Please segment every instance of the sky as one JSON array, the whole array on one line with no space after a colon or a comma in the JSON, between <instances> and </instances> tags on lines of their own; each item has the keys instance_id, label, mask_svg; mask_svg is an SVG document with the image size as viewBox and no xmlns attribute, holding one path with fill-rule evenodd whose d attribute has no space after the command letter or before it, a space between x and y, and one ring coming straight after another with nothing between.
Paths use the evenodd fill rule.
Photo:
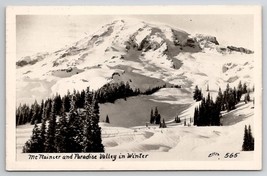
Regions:
<instances>
[{"instance_id":1,"label":"sky","mask_svg":"<svg viewBox=\"0 0 267 176\"><path fill-rule=\"evenodd\" d=\"M253 50L253 27L253 15L126 15L128 16L122 15L118 16L114 15L85 15L81 16L77 15L62 15L58 16L52 15L18 15L16 18L16 40L17 60L24 56L33 55L39 52L51 52L73 43L96 31L96 30L104 25L109 23L116 19L120 19L135 18L153 24L161 23L179 29L181 29L191 34L196 34L196 33L212 35L216 37L220 44L225 45L230 45L244 47Z\"/></svg>"}]
</instances>

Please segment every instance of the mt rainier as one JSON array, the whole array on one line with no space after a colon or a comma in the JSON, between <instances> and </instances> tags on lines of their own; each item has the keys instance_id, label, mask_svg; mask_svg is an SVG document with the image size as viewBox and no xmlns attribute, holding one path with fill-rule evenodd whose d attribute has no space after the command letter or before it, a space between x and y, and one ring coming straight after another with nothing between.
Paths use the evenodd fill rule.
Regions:
<instances>
[{"instance_id":1,"label":"mt rainier","mask_svg":"<svg viewBox=\"0 0 267 176\"><path fill-rule=\"evenodd\" d=\"M252 88L253 84L253 74L247 74L253 72L254 56L253 51L240 47L230 46L222 46L215 36L196 34L192 35L182 30L176 29L163 24L151 24L146 22L130 19L118 20L101 27L95 32L72 44L56 51L43 53L38 53L32 56L28 56L18 59L16 63L17 69L16 75L17 87L17 104L22 103L32 103L35 99L40 100L58 93L64 95L69 90L82 90L89 86L95 90L110 82L128 81L132 88L138 88L142 91L158 86L166 85L170 86L179 85L190 97L196 84L204 90L208 85L211 92L216 92L220 86L223 90L228 82L232 86L237 86L240 80Z\"/></svg>"}]
</instances>

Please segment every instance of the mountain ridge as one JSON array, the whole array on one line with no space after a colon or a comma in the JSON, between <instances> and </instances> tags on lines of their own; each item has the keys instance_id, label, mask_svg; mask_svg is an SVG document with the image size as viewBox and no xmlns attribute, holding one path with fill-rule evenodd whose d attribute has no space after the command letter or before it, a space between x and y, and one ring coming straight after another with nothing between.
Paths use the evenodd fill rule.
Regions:
<instances>
[{"instance_id":1,"label":"mountain ridge","mask_svg":"<svg viewBox=\"0 0 267 176\"><path fill-rule=\"evenodd\" d=\"M83 89L88 86L95 90L112 80L112 75L116 72L127 73L127 77L122 78L117 80L129 81L135 77L139 76L138 80L143 79L157 79L170 84L181 85L183 88L192 89L196 83L203 87L210 83L210 88L216 90L219 86L224 85L230 79L232 84L236 85L238 81L246 77L244 82L251 83L251 75L244 75L245 71L253 69L253 51L241 47L221 46L215 36L205 35L201 34L191 35L187 32L164 25L152 24L137 20L117 20L99 28L97 31L70 45L53 52L24 57L16 62L17 68L17 82L23 82L23 84L32 84L34 91L40 88L47 94L64 93L68 90L77 89ZM212 64L217 65L220 71L226 63L232 63L238 66L231 68L224 72L220 73L216 70L216 77L209 76L213 71L201 70L200 67L208 67ZM44 91L42 87L46 87L47 82L54 82L54 84L50 87L51 91ZM137 81L141 83L132 82L131 84L138 88L143 81ZM240 72L237 79L231 79L231 74L235 74ZM154 81L148 81L151 87L158 86ZM18 91L19 97L24 91ZM247 61L248 65L241 65ZM36 86L31 82L35 80ZM243 58L243 60L237 59L238 58Z\"/></svg>"}]
</instances>

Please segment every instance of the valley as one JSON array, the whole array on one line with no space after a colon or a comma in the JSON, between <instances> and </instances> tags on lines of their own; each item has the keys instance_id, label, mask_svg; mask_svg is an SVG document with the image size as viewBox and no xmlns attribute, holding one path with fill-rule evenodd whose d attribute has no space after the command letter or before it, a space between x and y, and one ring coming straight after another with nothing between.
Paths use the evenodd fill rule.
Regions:
<instances>
[{"instance_id":1,"label":"valley","mask_svg":"<svg viewBox=\"0 0 267 176\"><path fill-rule=\"evenodd\" d=\"M254 51L237 46L222 46L215 36L200 34L190 34L185 31L165 25L153 24L135 19L127 20L120 19L112 22L101 27L95 32L78 41L58 50L17 59L16 67L16 101L17 107L25 104L29 106L36 102L40 104L42 100L58 96L65 97L69 91L78 94L89 87L92 94L109 84L118 84L123 83L137 93L131 96L117 99L113 102L106 101L99 104L99 122L103 144L106 152L163 152L173 156L172 160L200 160L211 152L221 152L232 151L241 153L240 159L253 159L253 152L241 152L245 125L251 125L253 132L254 104L254 95L253 91L254 87ZM235 100L235 108L231 110L219 107L220 118L217 126L209 125L204 126L196 125L193 121L195 109L200 106L200 102L193 99L196 85L202 91L202 100L209 95L212 108L220 89L223 93L227 89L236 97L233 90L237 89L241 82L247 88L240 101ZM27 123L16 127L17 156L21 158L23 145L31 136L33 125ZM156 107L167 128L159 128L159 124L150 123L150 114ZM111 92L109 96L114 97L119 88L115 86L110 86ZM81 115L88 106L83 104L78 110ZM244 97L248 91L251 97L248 102ZM107 95L100 91L103 100L108 100ZM178 115L181 121L175 124L174 120ZM149 94L144 92L157 88L157 90ZM110 123L105 122L108 114ZM62 117L57 115L57 122ZM224 95L224 99L230 98ZM223 100L227 107L227 101Z\"/></svg>"}]
</instances>

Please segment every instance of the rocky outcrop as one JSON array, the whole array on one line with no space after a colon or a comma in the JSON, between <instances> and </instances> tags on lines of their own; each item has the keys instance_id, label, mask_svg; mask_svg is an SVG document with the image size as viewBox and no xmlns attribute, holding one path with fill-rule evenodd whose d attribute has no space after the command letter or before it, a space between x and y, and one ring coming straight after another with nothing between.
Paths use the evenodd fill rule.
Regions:
<instances>
[{"instance_id":1,"label":"rocky outcrop","mask_svg":"<svg viewBox=\"0 0 267 176\"><path fill-rule=\"evenodd\" d=\"M201 42L208 42L216 44L214 45L219 45L219 43L216 38L216 37L208 35L198 34L196 34L194 38L196 41L200 43Z\"/></svg>"},{"instance_id":2,"label":"rocky outcrop","mask_svg":"<svg viewBox=\"0 0 267 176\"><path fill-rule=\"evenodd\" d=\"M234 51L243 53L250 54L254 53L254 52L248 49L241 47L227 46L227 49L231 50L229 51Z\"/></svg>"},{"instance_id":3,"label":"rocky outcrop","mask_svg":"<svg viewBox=\"0 0 267 176\"><path fill-rule=\"evenodd\" d=\"M49 53L45 53L43 54L39 54L33 57L28 56L21 58L18 62L17 60L16 64L18 67L22 67L26 65L33 65L38 62L44 59L48 54Z\"/></svg>"}]
</instances>

